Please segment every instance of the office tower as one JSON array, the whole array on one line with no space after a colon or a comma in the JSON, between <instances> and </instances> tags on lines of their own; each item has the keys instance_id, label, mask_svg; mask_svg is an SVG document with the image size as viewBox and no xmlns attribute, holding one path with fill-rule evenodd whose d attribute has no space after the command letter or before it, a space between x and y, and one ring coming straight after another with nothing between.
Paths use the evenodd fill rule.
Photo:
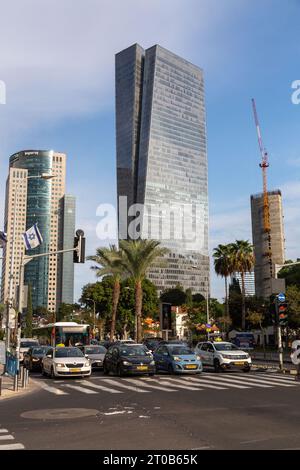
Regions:
<instances>
[{"instance_id":1,"label":"office tower","mask_svg":"<svg viewBox=\"0 0 300 470\"><path fill-rule=\"evenodd\" d=\"M268 244L267 237L264 231L263 224L263 194L251 195L252 234L255 259L255 288L256 296L264 298L269 298L272 293L276 293L276 288L274 291L274 281L271 280L270 271L269 259L266 254L268 250ZM274 264L283 264L285 261L285 245L283 221L282 196L280 190L268 191L271 234L272 270L274 278L275 271Z\"/></svg>"},{"instance_id":2,"label":"office tower","mask_svg":"<svg viewBox=\"0 0 300 470\"><path fill-rule=\"evenodd\" d=\"M178 284L195 292L200 292L206 296L209 292L208 219L208 195L205 112L203 74L201 69L160 46L156 45L144 51L141 46L136 44L116 54L116 126L117 148L117 177L119 224L119 238L134 238L138 235L142 238L151 238L160 240L162 245L170 250L165 259L165 267L159 263L150 270L149 277L155 284L159 291L174 287ZM142 205L142 209L135 225L130 224L135 213L129 214L128 220L125 209L124 196L126 196L128 207L133 203ZM133 237L131 230L127 232L127 227L136 229Z\"/></svg>"},{"instance_id":3,"label":"office tower","mask_svg":"<svg viewBox=\"0 0 300 470\"><path fill-rule=\"evenodd\" d=\"M60 287L58 291L59 298L57 300L58 304L63 303L73 304L74 300L74 273L73 252L65 253L59 256L58 284ZM75 197L66 193L60 201L60 212L62 219L62 232L61 230L59 245L62 250L73 248L74 244L75 224Z\"/></svg>"},{"instance_id":4,"label":"office tower","mask_svg":"<svg viewBox=\"0 0 300 470\"><path fill-rule=\"evenodd\" d=\"M44 242L33 250L26 251L26 254L33 254L44 253L60 249L60 235L63 231L63 219L60 212L60 202L65 193L66 161L66 155L52 151L28 150L19 152L11 156L9 162L9 173L6 186L5 218L4 225L8 240L3 253L4 257L2 271L2 285L1 294L2 302L6 302L10 298L15 302L19 277L19 269L21 258L25 251L21 234L28 228L37 223ZM31 285L33 307L44 307L53 312L56 310L58 299L62 297L60 292L61 286L58 282L59 259L56 255L33 259L25 267L25 274L24 285ZM11 294L9 290L9 276L13 265L13 285ZM46 176L52 175L51 180Z\"/></svg>"},{"instance_id":5,"label":"office tower","mask_svg":"<svg viewBox=\"0 0 300 470\"><path fill-rule=\"evenodd\" d=\"M252 272L247 272L244 274L244 278L245 292L246 296L254 296L255 294L255 284L254 271L250 271ZM231 275L231 282L232 284L234 280L237 281L242 292L242 282L241 273L237 272L236 272Z\"/></svg>"}]
</instances>

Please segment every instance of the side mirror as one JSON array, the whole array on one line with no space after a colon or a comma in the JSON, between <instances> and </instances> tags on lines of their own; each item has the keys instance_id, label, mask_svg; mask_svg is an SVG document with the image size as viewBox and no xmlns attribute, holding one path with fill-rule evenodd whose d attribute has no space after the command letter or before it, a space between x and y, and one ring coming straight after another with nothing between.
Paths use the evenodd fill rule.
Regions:
<instances>
[{"instance_id":1,"label":"side mirror","mask_svg":"<svg viewBox=\"0 0 300 470\"><path fill-rule=\"evenodd\" d=\"M52 355L51 354L47 354L46 357L48 358L52 358Z\"/></svg>"},{"instance_id":2,"label":"side mirror","mask_svg":"<svg viewBox=\"0 0 300 470\"><path fill-rule=\"evenodd\" d=\"M85 354L85 357L88 358L89 357L88 354Z\"/></svg>"}]
</instances>

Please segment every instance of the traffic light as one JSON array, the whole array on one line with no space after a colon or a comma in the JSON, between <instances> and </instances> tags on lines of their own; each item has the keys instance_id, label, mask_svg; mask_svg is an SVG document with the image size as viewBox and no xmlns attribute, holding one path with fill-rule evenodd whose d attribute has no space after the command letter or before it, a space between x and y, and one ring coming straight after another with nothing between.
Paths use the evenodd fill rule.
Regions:
<instances>
[{"instance_id":1,"label":"traffic light","mask_svg":"<svg viewBox=\"0 0 300 470\"><path fill-rule=\"evenodd\" d=\"M278 302L278 317L279 325L284 326L287 324L288 320L287 307L287 303L285 302Z\"/></svg>"},{"instance_id":2,"label":"traffic light","mask_svg":"<svg viewBox=\"0 0 300 470\"><path fill-rule=\"evenodd\" d=\"M160 317L161 330L172 330L172 326L171 309L171 304L169 303L161 303L161 319Z\"/></svg>"},{"instance_id":3,"label":"traffic light","mask_svg":"<svg viewBox=\"0 0 300 470\"><path fill-rule=\"evenodd\" d=\"M85 261L85 241L84 232L80 229L76 231L76 235L74 239L74 247L73 262L76 263L84 263Z\"/></svg>"}]
</instances>

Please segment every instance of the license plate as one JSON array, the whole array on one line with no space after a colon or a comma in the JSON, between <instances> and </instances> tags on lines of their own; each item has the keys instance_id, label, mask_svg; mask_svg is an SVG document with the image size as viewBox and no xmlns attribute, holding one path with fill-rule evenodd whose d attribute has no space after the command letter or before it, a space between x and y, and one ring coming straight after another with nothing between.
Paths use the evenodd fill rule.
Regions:
<instances>
[{"instance_id":1,"label":"license plate","mask_svg":"<svg viewBox=\"0 0 300 470\"><path fill-rule=\"evenodd\" d=\"M148 370L148 366L137 366L137 370L142 370L140 371L144 370Z\"/></svg>"},{"instance_id":2,"label":"license plate","mask_svg":"<svg viewBox=\"0 0 300 470\"><path fill-rule=\"evenodd\" d=\"M192 364L190 365L186 365L186 369L196 369L197 367L198 366Z\"/></svg>"},{"instance_id":3,"label":"license plate","mask_svg":"<svg viewBox=\"0 0 300 470\"><path fill-rule=\"evenodd\" d=\"M244 362L242 361L238 361L233 363L235 364L233 365L244 365Z\"/></svg>"},{"instance_id":4,"label":"license plate","mask_svg":"<svg viewBox=\"0 0 300 470\"><path fill-rule=\"evenodd\" d=\"M70 369L70 372L75 372L73 373L81 372L81 369L79 368L74 368Z\"/></svg>"}]
</instances>

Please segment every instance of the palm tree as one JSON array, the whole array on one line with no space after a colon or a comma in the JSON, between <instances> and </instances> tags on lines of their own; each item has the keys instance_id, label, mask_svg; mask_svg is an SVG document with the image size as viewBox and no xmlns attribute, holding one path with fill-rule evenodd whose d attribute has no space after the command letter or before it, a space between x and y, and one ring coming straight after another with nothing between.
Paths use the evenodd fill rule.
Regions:
<instances>
[{"instance_id":1,"label":"palm tree","mask_svg":"<svg viewBox=\"0 0 300 470\"><path fill-rule=\"evenodd\" d=\"M119 244L122 257L122 265L124 270L129 276L133 278L135 285L135 307L136 327L135 338L137 342L140 342L142 338L142 326L141 322L142 308L142 298L143 294L142 289L142 282L146 275L147 271L154 262L168 252L167 248L160 247L160 241L141 239L137 240L121 240Z\"/></svg>"},{"instance_id":2,"label":"palm tree","mask_svg":"<svg viewBox=\"0 0 300 470\"><path fill-rule=\"evenodd\" d=\"M228 290L228 283L227 278L233 273L232 252L232 244L223 245L219 244L214 250L213 256L214 258L214 266L216 274L222 277L224 277L225 281L225 298L226 314L227 320L229 317L229 313Z\"/></svg>"},{"instance_id":3,"label":"palm tree","mask_svg":"<svg viewBox=\"0 0 300 470\"><path fill-rule=\"evenodd\" d=\"M117 312L120 294L120 285L121 277L123 273L123 269L120 263L120 253L114 244L109 246L110 247L98 248L96 251L96 255L87 257L88 260L94 261L97 265L90 268L95 270L97 277L101 277L105 275L111 275L113 279L113 287L112 310L112 315L110 333L110 341L114 341L113 340L115 333Z\"/></svg>"},{"instance_id":4,"label":"palm tree","mask_svg":"<svg viewBox=\"0 0 300 470\"><path fill-rule=\"evenodd\" d=\"M232 260L234 271L241 273L242 289L242 329L245 330L246 316L245 293L245 273L253 271L254 264L254 260L253 247L248 241L242 240L236 240L236 242L232 244Z\"/></svg>"}]
</instances>

